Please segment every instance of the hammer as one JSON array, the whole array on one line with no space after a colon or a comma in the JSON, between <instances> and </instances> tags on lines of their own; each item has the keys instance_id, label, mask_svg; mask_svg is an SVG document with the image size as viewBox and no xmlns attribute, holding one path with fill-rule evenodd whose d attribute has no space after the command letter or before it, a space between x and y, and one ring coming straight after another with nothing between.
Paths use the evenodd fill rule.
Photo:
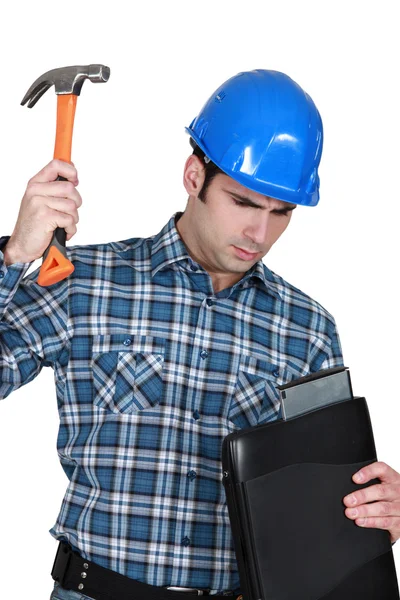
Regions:
<instances>
[{"instance_id":1,"label":"hammer","mask_svg":"<svg viewBox=\"0 0 400 600\"><path fill-rule=\"evenodd\" d=\"M80 94L83 83L87 78L94 83L107 82L111 73L109 67L99 64L92 64L85 66L71 66L50 70L38 78L30 87L22 100L21 105L28 103L27 107L32 108L45 92L54 84L57 97L57 117L56 136L54 152L54 158L67 162L71 162L71 152L73 129L77 98ZM74 271L74 267L67 257L65 245L66 237L65 229L57 227L53 234L52 240L43 255L43 260L38 279L38 285L47 286L59 282L70 275ZM56 181L67 181L64 177L58 176Z\"/></svg>"}]
</instances>

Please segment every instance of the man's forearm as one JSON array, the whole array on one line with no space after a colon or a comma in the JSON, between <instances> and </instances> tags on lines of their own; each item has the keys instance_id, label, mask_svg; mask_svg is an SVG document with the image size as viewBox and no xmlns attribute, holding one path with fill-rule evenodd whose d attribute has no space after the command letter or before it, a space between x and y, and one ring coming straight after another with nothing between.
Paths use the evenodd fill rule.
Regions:
<instances>
[{"instance_id":1,"label":"man's forearm","mask_svg":"<svg viewBox=\"0 0 400 600\"><path fill-rule=\"evenodd\" d=\"M3 248L2 251L4 255L4 265L9 266L16 263L20 263L31 262L31 261L25 258L18 250L12 242L11 238Z\"/></svg>"}]
</instances>

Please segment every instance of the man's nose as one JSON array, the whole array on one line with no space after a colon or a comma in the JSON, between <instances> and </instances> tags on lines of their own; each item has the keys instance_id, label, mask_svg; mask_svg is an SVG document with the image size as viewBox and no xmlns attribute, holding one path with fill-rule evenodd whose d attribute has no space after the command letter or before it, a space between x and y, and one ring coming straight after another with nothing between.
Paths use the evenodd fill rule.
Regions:
<instances>
[{"instance_id":1,"label":"man's nose","mask_svg":"<svg viewBox=\"0 0 400 600\"><path fill-rule=\"evenodd\" d=\"M253 244L260 245L264 244L266 240L269 223L269 211L262 211L263 214L259 214L258 210L256 215L255 214L250 222L246 226L243 232L245 236L253 242Z\"/></svg>"}]
</instances>

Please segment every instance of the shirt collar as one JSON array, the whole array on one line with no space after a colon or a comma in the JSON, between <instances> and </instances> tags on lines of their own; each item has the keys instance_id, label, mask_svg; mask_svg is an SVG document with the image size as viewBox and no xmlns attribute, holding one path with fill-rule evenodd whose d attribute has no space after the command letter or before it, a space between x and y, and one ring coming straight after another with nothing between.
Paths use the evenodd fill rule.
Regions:
<instances>
[{"instance_id":1,"label":"shirt collar","mask_svg":"<svg viewBox=\"0 0 400 600\"><path fill-rule=\"evenodd\" d=\"M177 230L175 221L184 213L176 212L158 234L154 237L151 252L151 274L153 278L157 272L165 268L169 265L184 259L191 260L188 252Z\"/></svg>"},{"instance_id":2,"label":"shirt collar","mask_svg":"<svg viewBox=\"0 0 400 600\"><path fill-rule=\"evenodd\" d=\"M192 264L194 264L180 236L176 226L176 220L184 213L180 212L176 212L158 234L154 237L151 254L151 273L153 277L161 270L176 262L183 260L187 260ZM282 299L274 274L260 260L247 272L241 281L255 277L259 279L264 285L267 291L277 298Z\"/></svg>"},{"instance_id":3,"label":"shirt collar","mask_svg":"<svg viewBox=\"0 0 400 600\"><path fill-rule=\"evenodd\" d=\"M264 285L268 292L270 292L279 299L282 299L279 290L278 286L273 274L260 259L252 268L249 272L252 272L250 276L259 278Z\"/></svg>"}]
</instances>

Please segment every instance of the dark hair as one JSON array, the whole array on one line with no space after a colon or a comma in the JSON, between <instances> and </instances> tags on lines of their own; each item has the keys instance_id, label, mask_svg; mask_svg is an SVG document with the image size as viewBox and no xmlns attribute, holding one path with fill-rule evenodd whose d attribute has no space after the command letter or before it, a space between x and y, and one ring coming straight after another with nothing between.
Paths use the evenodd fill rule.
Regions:
<instances>
[{"instance_id":1,"label":"dark hair","mask_svg":"<svg viewBox=\"0 0 400 600\"><path fill-rule=\"evenodd\" d=\"M216 175L224 172L218 167L210 160L207 163L205 160L205 154L191 137L190 139L190 144L193 149L193 154L197 156L203 162L205 169L205 178L203 186L198 195L200 200L205 203L206 201L206 193L209 185Z\"/></svg>"}]
</instances>

